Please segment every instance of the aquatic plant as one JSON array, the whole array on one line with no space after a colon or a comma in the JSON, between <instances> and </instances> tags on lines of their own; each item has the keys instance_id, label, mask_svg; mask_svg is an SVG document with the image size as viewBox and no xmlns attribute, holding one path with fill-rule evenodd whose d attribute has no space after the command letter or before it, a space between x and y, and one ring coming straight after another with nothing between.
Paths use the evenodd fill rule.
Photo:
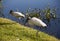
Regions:
<instances>
[{"instance_id":1,"label":"aquatic plant","mask_svg":"<svg viewBox=\"0 0 60 41\"><path fill-rule=\"evenodd\" d=\"M29 10L26 12L28 12L27 15L29 15L31 17L36 17L42 19L46 19L49 23L52 18L55 19L56 19L56 9L54 8L46 7L48 8L41 10L43 9L38 9L36 8L31 11L33 12L29 12ZM43 13L44 16L42 16Z\"/></svg>"}]
</instances>

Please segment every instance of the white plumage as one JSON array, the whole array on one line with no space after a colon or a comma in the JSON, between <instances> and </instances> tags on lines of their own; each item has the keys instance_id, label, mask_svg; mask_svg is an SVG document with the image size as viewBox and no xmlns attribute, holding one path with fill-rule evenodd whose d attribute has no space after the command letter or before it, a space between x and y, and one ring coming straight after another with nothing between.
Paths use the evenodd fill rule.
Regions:
<instances>
[{"instance_id":1,"label":"white plumage","mask_svg":"<svg viewBox=\"0 0 60 41\"><path fill-rule=\"evenodd\" d=\"M11 15L17 17L17 18L24 17L26 16L20 12L15 12L11 10L10 13Z\"/></svg>"},{"instance_id":2,"label":"white plumage","mask_svg":"<svg viewBox=\"0 0 60 41\"><path fill-rule=\"evenodd\" d=\"M35 17L31 18L29 21L29 23L32 24L39 26L46 27L47 26L42 20Z\"/></svg>"},{"instance_id":3,"label":"white plumage","mask_svg":"<svg viewBox=\"0 0 60 41\"><path fill-rule=\"evenodd\" d=\"M13 16L18 17L18 18L21 17L25 17L25 15L20 12L13 12Z\"/></svg>"}]
</instances>

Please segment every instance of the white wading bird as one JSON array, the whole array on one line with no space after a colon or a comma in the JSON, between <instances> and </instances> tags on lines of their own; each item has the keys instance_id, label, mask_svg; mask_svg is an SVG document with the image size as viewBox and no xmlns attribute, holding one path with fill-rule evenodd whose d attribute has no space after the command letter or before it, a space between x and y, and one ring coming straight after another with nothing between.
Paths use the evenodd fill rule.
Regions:
<instances>
[{"instance_id":1,"label":"white wading bird","mask_svg":"<svg viewBox=\"0 0 60 41\"><path fill-rule=\"evenodd\" d=\"M15 12L12 10L10 10L10 13L11 15L16 17L17 18L24 18L26 16L20 12Z\"/></svg>"},{"instance_id":2,"label":"white wading bird","mask_svg":"<svg viewBox=\"0 0 60 41\"><path fill-rule=\"evenodd\" d=\"M42 27L47 27L47 26L42 20L35 17L31 18L29 16L29 20L28 18L26 22L28 22L30 24Z\"/></svg>"}]
</instances>

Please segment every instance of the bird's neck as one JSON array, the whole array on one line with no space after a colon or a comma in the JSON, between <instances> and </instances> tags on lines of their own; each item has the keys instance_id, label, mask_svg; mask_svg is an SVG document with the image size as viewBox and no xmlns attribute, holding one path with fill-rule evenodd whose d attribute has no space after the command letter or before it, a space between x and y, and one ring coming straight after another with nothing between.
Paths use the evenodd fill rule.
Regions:
<instances>
[{"instance_id":1,"label":"bird's neck","mask_svg":"<svg viewBox=\"0 0 60 41\"><path fill-rule=\"evenodd\" d=\"M27 17L29 18L30 21L31 19L31 17Z\"/></svg>"}]
</instances>

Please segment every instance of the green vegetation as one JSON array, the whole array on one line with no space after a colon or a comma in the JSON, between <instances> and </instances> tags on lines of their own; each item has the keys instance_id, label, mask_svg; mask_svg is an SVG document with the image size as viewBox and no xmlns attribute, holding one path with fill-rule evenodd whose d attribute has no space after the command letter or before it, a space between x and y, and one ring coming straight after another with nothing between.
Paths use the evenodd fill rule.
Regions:
<instances>
[{"instance_id":1,"label":"green vegetation","mask_svg":"<svg viewBox=\"0 0 60 41\"><path fill-rule=\"evenodd\" d=\"M45 9L37 9L39 8L32 9L30 8L28 9L26 15L27 13L27 16L40 18L42 21L43 19L47 20L48 24L52 18L53 20L57 18L56 14L57 16L57 11L56 13L57 9L58 8L53 7L55 8L50 8L49 4ZM31 10L30 11L30 9L31 9Z\"/></svg>"},{"instance_id":2,"label":"green vegetation","mask_svg":"<svg viewBox=\"0 0 60 41\"><path fill-rule=\"evenodd\" d=\"M0 41L60 41L54 37L49 35L45 33L40 31L38 32L38 36L36 36L36 34L37 30L24 26L15 22L5 18L0 18Z\"/></svg>"}]
</instances>

